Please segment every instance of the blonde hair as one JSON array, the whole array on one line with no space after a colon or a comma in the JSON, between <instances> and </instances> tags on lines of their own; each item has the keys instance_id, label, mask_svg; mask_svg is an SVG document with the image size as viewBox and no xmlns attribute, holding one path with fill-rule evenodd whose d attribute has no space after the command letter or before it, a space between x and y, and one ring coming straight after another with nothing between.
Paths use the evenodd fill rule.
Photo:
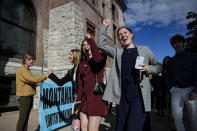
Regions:
<instances>
[{"instance_id":1,"label":"blonde hair","mask_svg":"<svg viewBox=\"0 0 197 131\"><path fill-rule=\"evenodd\" d=\"M75 66L79 65L80 61L81 53L81 51L76 49L72 49L74 50L71 50L73 57L73 61L72 62Z\"/></svg>"},{"instance_id":2,"label":"blonde hair","mask_svg":"<svg viewBox=\"0 0 197 131\"><path fill-rule=\"evenodd\" d=\"M29 61L30 59L34 60L36 58L32 55L27 53L27 54L24 55L23 60L23 64L25 64L27 58Z\"/></svg>"}]
</instances>

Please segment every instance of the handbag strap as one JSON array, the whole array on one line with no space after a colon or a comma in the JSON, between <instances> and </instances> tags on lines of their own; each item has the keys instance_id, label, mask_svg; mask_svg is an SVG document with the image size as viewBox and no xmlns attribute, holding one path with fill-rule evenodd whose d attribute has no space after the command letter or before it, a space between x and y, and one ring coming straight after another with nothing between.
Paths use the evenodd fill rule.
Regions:
<instances>
[{"instance_id":1,"label":"handbag strap","mask_svg":"<svg viewBox=\"0 0 197 131\"><path fill-rule=\"evenodd\" d=\"M104 73L105 71L105 75L103 79L103 81L105 77L106 83L107 85L107 74L105 69ZM97 74L95 74L95 78L96 82L98 82L98 78ZM103 83L105 83L104 80Z\"/></svg>"},{"instance_id":2,"label":"handbag strap","mask_svg":"<svg viewBox=\"0 0 197 131\"><path fill-rule=\"evenodd\" d=\"M95 79L97 83L98 81L97 74L95 74Z\"/></svg>"}]
</instances>

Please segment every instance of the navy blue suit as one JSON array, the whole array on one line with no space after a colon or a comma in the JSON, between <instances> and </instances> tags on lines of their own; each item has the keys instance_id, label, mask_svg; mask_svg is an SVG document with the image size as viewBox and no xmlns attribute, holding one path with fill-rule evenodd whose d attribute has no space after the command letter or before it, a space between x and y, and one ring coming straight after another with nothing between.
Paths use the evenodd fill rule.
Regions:
<instances>
[{"instance_id":1,"label":"navy blue suit","mask_svg":"<svg viewBox=\"0 0 197 131\"><path fill-rule=\"evenodd\" d=\"M135 48L130 48L128 49L124 49L122 56L122 61L121 66L122 64L121 73L121 82L122 86L121 91L121 96L120 103L118 107L118 112L117 131L142 131L143 129L144 122L146 117L146 112L145 114L139 85L139 70L134 69L136 58L138 55L137 49Z\"/></svg>"}]
</instances>

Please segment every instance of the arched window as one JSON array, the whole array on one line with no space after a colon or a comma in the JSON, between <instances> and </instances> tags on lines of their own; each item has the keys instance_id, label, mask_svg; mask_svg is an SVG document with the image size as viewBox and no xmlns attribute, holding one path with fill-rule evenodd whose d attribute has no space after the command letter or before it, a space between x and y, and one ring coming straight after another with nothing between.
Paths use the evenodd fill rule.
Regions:
<instances>
[{"instance_id":1,"label":"arched window","mask_svg":"<svg viewBox=\"0 0 197 131\"><path fill-rule=\"evenodd\" d=\"M106 18L105 7L105 1L103 0L102 3L102 8L103 18Z\"/></svg>"},{"instance_id":2,"label":"arched window","mask_svg":"<svg viewBox=\"0 0 197 131\"><path fill-rule=\"evenodd\" d=\"M115 23L115 7L113 3L112 6L112 19Z\"/></svg>"},{"instance_id":3,"label":"arched window","mask_svg":"<svg viewBox=\"0 0 197 131\"><path fill-rule=\"evenodd\" d=\"M1 0L0 5L0 57L4 57L21 58L26 53L30 53L34 55L35 55L35 40L36 36L35 31L36 33L36 19L32 4L31 4L30 0Z\"/></svg>"},{"instance_id":4,"label":"arched window","mask_svg":"<svg viewBox=\"0 0 197 131\"><path fill-rule=\"evenodd\" d=\"M96 31L95 28L96 30L96 27L90 20L86 19L87 23L86 21L86 31L92 35L95 40Z\"/></svg>"}]
</instances>

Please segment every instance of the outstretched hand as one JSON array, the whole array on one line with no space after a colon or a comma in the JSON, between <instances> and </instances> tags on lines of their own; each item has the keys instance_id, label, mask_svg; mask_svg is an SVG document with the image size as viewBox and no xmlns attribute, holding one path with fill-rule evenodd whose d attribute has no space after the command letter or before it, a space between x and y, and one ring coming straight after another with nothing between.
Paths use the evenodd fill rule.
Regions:
<instances>
[{"instance_id":1,"label":"outstretched hand","mask_svg":"<svg viewBox=\"0 0 197 131\"><path fill-rule=\"evenodd\" d=\"M48 72L44 75L47 77L53 72L53 68L49 68Z\"/></svg>"},{"instance_id":2,"label":"outstretched hand","mask_svg":"<svg viewBox=\"0 0 197 131\"><path fill-rule=\"evenodd\" d=\"M103 22L104 25L110 26L112 24L111 20L107 19L104 19Z\"/></svg>"}]
</instances>

